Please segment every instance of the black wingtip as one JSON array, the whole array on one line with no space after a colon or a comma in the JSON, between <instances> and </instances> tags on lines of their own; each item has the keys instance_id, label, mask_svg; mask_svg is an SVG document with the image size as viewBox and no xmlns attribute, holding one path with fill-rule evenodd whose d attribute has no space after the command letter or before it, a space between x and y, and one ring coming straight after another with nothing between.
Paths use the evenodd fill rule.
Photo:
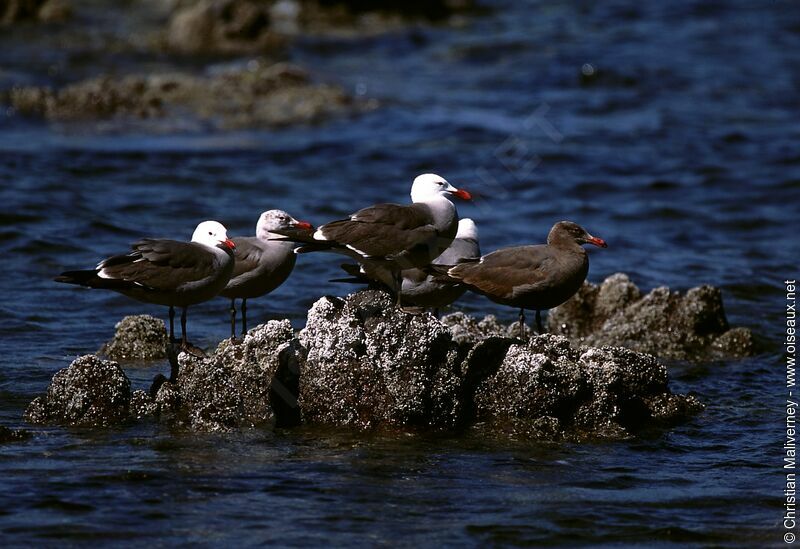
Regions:
<instances>
[{"instance_id":1,"label":"black wingtip","mask_svg":"<svg viewBox=\"0 0 800 549\"><path fill-rule=\"evenodd\" d=\"M269 232L280 235L282 237L273 237L268 239L272 241L284 241L308 244L316 242L313 236L313 231L309 231L308 229L303 229L292 228L288 229L276 229Z\"/></svg>"},{"instance_id":2,"label":"black wingtip","mask_svg":"<svg viewBox=\"0 0 800 549\"><path fill-rule=\"evenodd\" d=\"M80 285L85 286L89 286L91 281L96 278L96 271L93 270L89 271L86 270L82 271L66 271L53 278L54 282Z\"/></svg>"},{"instance_id":3,"label":"black wingtip","mask_svg":"<svg viewBox=\"0 0 800 549\"><path fill-rule=\"evenodd\" d=\"M329 282L336 283L362 284L368 283L369 281L359 278L347 277L349 278L339 278L329 279Z\"/></svg>"},{"instance_id":4,"label":"black wingtip","mask_svg":"<svg viewBox=\"0 0 800 549\"><path fill-rule=\"evenodd\" d=\"M302 245L295 248L295 254L301 254L322 251L330 250L341 246L334 243L322 242L316 242L318 243L306 244Z\"/></svg>"},{"instance_id":5,"label":"black wingtip","mask_svg":"<svg viewBox=\"0 0 800 549\"><path fill-rule=\"evenodd\" d=\"M364 279L364 274L361 270L361 267L358 265L347 263L340 264L340 268L348 274L355 278Z\"/></svg>"},{"instance_id":6,"label":"black wingtip","mask_svg":"<svg viewBox=\"0 0 800 549\"><path fill-rule=\"evenodd\" d=\"M63 283L67 283L74 284L78 283L74 276L73 277L71 272L62 272L61 274L53 278L53 281Z\"/></svg>"}]
</instances>

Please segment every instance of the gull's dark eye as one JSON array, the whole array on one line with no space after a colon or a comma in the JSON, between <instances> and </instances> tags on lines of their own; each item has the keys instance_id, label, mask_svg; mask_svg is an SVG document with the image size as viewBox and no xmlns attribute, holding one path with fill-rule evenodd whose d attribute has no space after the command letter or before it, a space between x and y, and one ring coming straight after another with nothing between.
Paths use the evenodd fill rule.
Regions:
<instances>
[{"instance_id":1,"label":"gull's dark eye","mask_svg":"<svg viewBox=\"0 0 800 549\"><path fill-rule=\"evenodd\" d=\"M209 236L213 236L213 232L209 231Z\"/></svg>"}]
</instances>

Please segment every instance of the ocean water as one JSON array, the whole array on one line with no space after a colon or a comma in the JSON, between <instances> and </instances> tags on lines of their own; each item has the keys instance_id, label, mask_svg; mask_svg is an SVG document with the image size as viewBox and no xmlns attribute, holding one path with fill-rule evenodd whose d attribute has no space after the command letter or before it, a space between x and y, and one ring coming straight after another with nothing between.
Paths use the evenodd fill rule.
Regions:
<instances>
[{"instance_id":1,"label":"ocean water","mask_svg":"<svg viewBox=\"0 0 800 549\"><path fill-rule=\"evenodd\" d=\"M321 81L337 82L356 97L380 102L380 108L314 125L267 131L213 132L195 128L186 132L110 131L90 125L48 124L15 116L0 119L0 242L4 271L0 283L0 425L32 429L30 441L0 445L0 541L5 545L125 544L446 545L654 546L782 546L784 377L781 349L785 279L800 275L800 10L789 1L679 3L487 2L492 11L456 26L414 26L366 38L303 38L289 54ZM378 201L406 201L412 177L431 170L482 196L473 204L459 204L460 215L476 219L484 251L515 244L542 242L554 221L572 219L609 243L607 250L591 250L590 281L622 270L644 289L665 285L681 291L706 282L721 287L730 323L753 329L765 352L747 360L669 364L672 390L696 394L708 409L689 423L638 439L606 443L561 444L483 438L476 435L368 434L309 427L212 435L174 431L154 423L106 430L31 427L21 420L25 407L74 356L97 351L122 316L141 312L165 317L167 311L116 295L58 285L50 280L63 269L88 267L143 235L188 239L199 220L218 219L234 234L251 234L260 211L278 207L317 225ZM250 323L288 317L299 329L311 304L323 294L343 295L352 288L327 282L340 274L336 256L306 255L283 288L249 305ZM1 36L0 82L61 82L109 61L28 44L26 30ZM190 309L189 334L196 345L211 346L228 334L227 303L222 298ZM468 295L455 308L512 321L516 312ZM136 388L145 388L168 364L125 365ZM131 72L167 62L140 55L114 60Z\"/></svg>"}]
</instances>

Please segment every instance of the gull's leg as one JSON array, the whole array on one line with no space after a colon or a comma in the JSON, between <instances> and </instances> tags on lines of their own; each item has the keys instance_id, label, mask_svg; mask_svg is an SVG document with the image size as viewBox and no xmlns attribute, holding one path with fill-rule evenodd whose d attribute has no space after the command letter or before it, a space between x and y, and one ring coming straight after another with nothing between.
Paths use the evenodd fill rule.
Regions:
<instances>
[{"instance_id":1,"label":"gull's leg","mask_svg":"<svg viewBox=\"0 0 800 549\"><path fill-rule=\"evenodd\" d=\"M396 294L396 308L402 308L401 298L402 282L402 275L401 271L394 271L393 274L394 286L394 290Z\"/></svg>"},{"instance_id":2,"label":"gull's leg","mask_svg":"<svg viewBox=\"0 0 800 549\"><path fill-rule=\"evenodd\" d=\"M230 310L231 332L231 341L235 341L235 330L236 318L235 299L231 299L230 306Z\"/></svg>"},{"instance_id":3,"label":"gull's leg","mask_svg":"<svg viewBox=\"0 0 800 549\"><path fill-rule=\"evenodd\" d=\"M181 340L182 346L184 349L187 348L188 344L186 329L187 315L187 307L182 307L181 320L182 339Z\"/></svg>"},{"instance_id":4,"label":"gull's leg","mask_svg":"<svg viewBox=\"0 0 800 549\"><path fill-rule=\"evenodd\" d=\"M169 340L170 344L175 343L174 330L174 323L175 311L173 306L169 306Z\"/></svg>"},{"instance_id":5,"label":"gull's leg","mask_svg":"<svg viewBox=\"0 0 800 549\"><path fill-rule=\"evenodd\" d=\"M187 352L197 357L202 358L206 357L205 353L200 349L190 344L188 341L186 329L187 313L188 307L182 307L181 321L182 335L182 340L181 346L182 350Z\"/></svg>"}]
</instances>

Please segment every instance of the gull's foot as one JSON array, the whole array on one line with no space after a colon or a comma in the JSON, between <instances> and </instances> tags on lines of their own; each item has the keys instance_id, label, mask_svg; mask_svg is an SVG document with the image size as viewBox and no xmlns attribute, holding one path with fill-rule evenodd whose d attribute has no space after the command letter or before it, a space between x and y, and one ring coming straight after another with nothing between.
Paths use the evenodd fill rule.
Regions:
<instances>
[{"instance_id":1,"label":"gull's foot","mask_svg":"<svg viewBox=\"0 0 800 549\"><path fill-rule=\"evenodd\" d=\"M229 343L234 346L243 344L244 338L245 337L238 338L238 340L235 336L231 336L229 339Z\"/></svg>"},{"instance_id":2,"label":"gull's foot","mask_svg":"<svg viewBox=\"0 0 800 549\"><path fill-rule=\"evenodd\" d=\"M425 308L423 307L418 307L400 306L399 309L405 313L407 314L414 315L419 315L425 312Z\"/></svg>"}]
</instances>

